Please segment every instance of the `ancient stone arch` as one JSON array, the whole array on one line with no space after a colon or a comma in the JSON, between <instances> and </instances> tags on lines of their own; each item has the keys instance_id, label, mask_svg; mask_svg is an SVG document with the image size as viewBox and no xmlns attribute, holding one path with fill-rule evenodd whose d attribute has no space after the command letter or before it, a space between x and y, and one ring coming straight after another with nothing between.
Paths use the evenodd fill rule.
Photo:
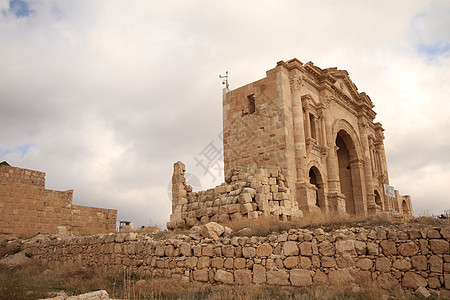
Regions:
<instances>
[{"instance_id":1,"label":"ancient stone arch","mask_svg":"<svg viewBox=\"0 0 450 300\"><path fill-rule=\"evenodd\" d=\"M326 196L326 191L327 186L325 178L324 180L323 172L320 171L319 167L314 164L309 167L308 172L309 182L311 191L309 203L310 202L313 204L322 212L327 212L328 204Z\"/></svg>"}]
</instances>

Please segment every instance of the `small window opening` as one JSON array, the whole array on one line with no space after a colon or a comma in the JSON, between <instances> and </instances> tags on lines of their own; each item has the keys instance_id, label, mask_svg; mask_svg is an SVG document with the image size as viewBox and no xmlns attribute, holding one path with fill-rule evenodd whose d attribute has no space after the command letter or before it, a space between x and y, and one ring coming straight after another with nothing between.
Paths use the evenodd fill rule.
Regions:
<instances>
[{"instance_id":1,"label":"small window opening","mask_svg":"<svg viewBox=\"0 0 450 300\"><path fill-rule=\"evenodd\" d=\"M256 110L255 103L255 96L254 94L247 96L248 100L248 112L249 114L253 114Z\"/></svg>"}]
</instances>

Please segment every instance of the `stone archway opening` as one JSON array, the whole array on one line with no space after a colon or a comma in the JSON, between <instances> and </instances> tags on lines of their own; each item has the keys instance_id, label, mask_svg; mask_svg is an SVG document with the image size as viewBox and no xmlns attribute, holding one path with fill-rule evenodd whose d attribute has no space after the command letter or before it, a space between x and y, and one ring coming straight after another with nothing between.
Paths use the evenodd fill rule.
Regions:
<instances>
[{"instance_id":1,"label":"stone archway opening","mask_svg":"<svg viewBox=\"0 0 450 300\"><path fill-rule=\"evenodd\" d=\"M410 215L410 212L409 207L406 201L404 199L402 202L402 213L405 215Z\"/></svg>"},{"instance_id":2,"label":"stone archway opening","mask_svg":"<svg viewBox=\"0 0 450 300\"><path fill-rule=\"evenodd\" d=\"M383 205L381 197L378 191L376 190L374 190L375 197L375 201L376 205L377 205L381 208L383 208Z\"/></svg>"},{"instance_id":3,"label":"stone archway opening","mask_svg":"<svg viewBox=\"0 0 450 300\"><path fill-rule=\"evenodd\" d=\"M355 195L355 187L353 178L356 171L352 167L352 161L357 160L357 156L354 144L349 134L344 130L340 130L337 134L336 141L338 162L339 172L339 180L340 184L341 192L345 197L346 213L351 214L356 214L356 209L354 193Z\"/></svg>"},{"instance_id":4,"label":"stone archway opening","mask_svg":"<svg viewBox=\"0 0 450 300\"><path fill-rule=\"evenodd\" d=\"M310 168L309 172L310 184L311 184L316 187L315 200L315 205L321 209L322 210L326 209L325 208L325 202L324 183L322 177L319 170L317 169L318 168L314 166Z\"/></svg>"}]
</instances>

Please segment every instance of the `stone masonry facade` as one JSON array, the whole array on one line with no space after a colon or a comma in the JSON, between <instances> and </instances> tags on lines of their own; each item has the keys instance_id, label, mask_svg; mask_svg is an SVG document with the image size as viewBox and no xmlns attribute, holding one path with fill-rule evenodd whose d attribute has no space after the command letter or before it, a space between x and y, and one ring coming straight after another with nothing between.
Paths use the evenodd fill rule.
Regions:
<instances>
[{"instance_id":1,"label":"stone masonry facade","mask_svg":"<svg viewBox=\"0 0 450 300\"><path fill-rule=\"evenodd\" d=\"M174 166L174 173L172 179L172 213L167 224L167 229L182 228L189 228L196 225L205 224L211 221L221 223L243 218L254 219L267 216L276 216L283 220L293 220L302 218L303 214L298 208L297 202L291 200L289 186L279 167L273 166L258 167L254 164L243 167L235 167L228 175L225 182L219 186L205 191L193 192L192 187L186 184L185 171L185 165L178 161Z\"/></svg>"},{"instance_id":2,"label":"stone masonry facade","mask_svg":"<svg viewBox=\"0 0 450 300\"><path fill-rule=\"evenodd\" d=\"M384 184L389 184L388 170L383 140L384 138L382 125L373 121L376 115L373 109L374 105L368 95L359 92L346 71L335 68L322 69L309 62L304 64L297 59L277 62L276 67L266 72L266 77L231 91L225 89L223 96L223 135L225 176L229 175L235 167L255 163L259 166L271 165L280 167L291 190L290 199L297 202L299 207L304 213L317 212L364 215L387 211L413 216L410 196L401 196L397 193L390 199L385 195Z\"/></svg>"},{"instance_id":3,"label":"stone masonry facade","mask_svg":"<svg viewBox=\"0 0 450 300\"><path fill-rule=\"evenodd\" d=\"M115 233L84 236L39 235L24 243L23 249L36 260L46 265L80 265L103 269L115 274L126 269L138 274L158 276L186 281L227 284L261 284L304 287L325 285L340 286L362 286L374 284L386 290L401 288L414 292L421 288L426 289L443 298L450 297L450 252L449 248L450 232L449 227L412 229L408 228L392 228L378 226L370 229L360 228L349 228L326 232L321 229L292 229L287 232L274 233L266 237L227 236L215 239L203 238L198 234L193 233L185 235L181 234L169 239L159 240L151 236L133 233Z\"/></svg>"},{"instance_id":4,"label":"stone masonry facade","mask_svg":"<svg viewBox=\"0 0 450 300\"><path fill-rule=\"evenodd\" d=\"M45 189L45 173L21 168L12 167L7 164L2 164L0 167L0 239L9 236L30 236L39 233L57 233L58 227L64 227L69 233L84 234L103 233L115 231L116 229L117 210L80 206L72 204L73 194L73 190L65 191L57 191Z\"/></svg>"}]
</instances>

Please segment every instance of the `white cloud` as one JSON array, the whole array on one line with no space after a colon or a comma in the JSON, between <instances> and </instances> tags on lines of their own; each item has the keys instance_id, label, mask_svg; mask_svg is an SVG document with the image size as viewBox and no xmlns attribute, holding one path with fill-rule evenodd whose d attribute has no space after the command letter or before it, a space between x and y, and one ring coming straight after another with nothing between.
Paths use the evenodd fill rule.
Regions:
<instances>
[{"instance_id":1,"label":"white cloud","mask_svg":"<svg viewBox=\"0 0 450 300\"><path fill-rule=\"evenodd\" d=\"M161 224L169 218L170 204L166 192L174 161L180 160L186 163L188 171L200 178L204 189L216 184L224 178L215 181L198 166L194 158L221 132L221 84L218 75L228 69L232 88L260 79L278 61L296 57L305 63L310 60L320 67L336 66L347 70L360 91L366 91L375 103L379 121L386 127L386 147L391 175L391 184L412 195L415 208L430 205L430 211L438 213L446 199L445 186L434 183L450 180L449 174L441 166L448 164L449 136L448 94L449 62L448 52L424 52L421 46L449 42L447 12L450 5L445 1L277 1L225 1L135 1L131 3L119 1L29 1L34 14L17 19L13 14L0 14L0 131L1 149L13 149L28 143L34 144L23 158L17 152L0 157L13 165L47 171L47 187L55 189L75 189L75 203L119 209L119 219L135 220L138 225L146 224L150 219ZM420 191L436 191L431 200ZM0 10L8 7L8 1L0 1Z\"/></svg>"}]
</instances>

